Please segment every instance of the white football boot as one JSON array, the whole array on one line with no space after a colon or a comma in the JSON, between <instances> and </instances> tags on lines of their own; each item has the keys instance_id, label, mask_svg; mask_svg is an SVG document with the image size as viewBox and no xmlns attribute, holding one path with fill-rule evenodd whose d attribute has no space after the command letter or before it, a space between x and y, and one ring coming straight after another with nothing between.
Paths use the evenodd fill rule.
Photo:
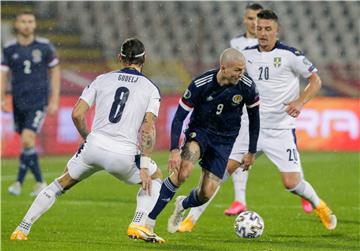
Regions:
<instances>
[{"instance_id":1,"label":"white football boot","mask_svg":"<svg viewBox=\"0 0 360 251\"><path fill-rule=\"evenodd\" d=\"M174 212L173 213L170 217L168 221L168 232L173 233L175 233L177 230L181 222L185 212L185 210L182 205L183 200L187 197L185 196L178 196L176 199Z\"/></svg>"},{"instance_id":2,"label":"white football boot","mask_svg":"<svg viewBox=\"0 0 360 251\"><path fill-rule=\"evenodd\" d=\"M18 180L17 182L15 182L8 188L8 192L13 195L18 196L21 194L22 186L21 188L21 184Z\"/></svg>"}]
</instances>

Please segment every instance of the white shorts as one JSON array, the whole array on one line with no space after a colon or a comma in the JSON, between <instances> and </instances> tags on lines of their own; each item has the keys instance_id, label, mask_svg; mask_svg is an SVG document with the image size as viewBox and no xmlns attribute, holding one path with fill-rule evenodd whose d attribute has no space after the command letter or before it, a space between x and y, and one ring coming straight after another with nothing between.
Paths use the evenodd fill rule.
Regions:
<instances>
[{"instance_id":1,"label":"white shorts","mask_svg":"<svg viewBox=\"0 0 360 251\"><path fill-rule=\"evenodd\" d=\"M79 181L84 179L88 177L98 171L104 170L111 174L117 178L127 183L132 184L137 184L141 182L140 175L139 165L139 161L136 161L135 155L130 155L115 153L107 151L100 147L90 142L85 143L81 149L69 160L67 164L69 175L74 179ZM153 175L157 168L157 164L152 160L149 169L149 175Z\"/></svg>"},{"instance_id":2,"label":"white shorts","mask_svg":"<svg viewBox=\"0 0 360 251\"><path fill-rule=\"evenodd\" d=\"M299 153L296 144L296 138L294 129L260 129L257 147L258 152L262 152L276 165L280 172L298 172L302 173L302 169L301 164ZM235 142L231 153L229 159L231 159L239 162L242 160L243 154L248 152L248 147L249 137L248 128L244 126L240 131L238 136Z\"/></svg>"}]
</instances>

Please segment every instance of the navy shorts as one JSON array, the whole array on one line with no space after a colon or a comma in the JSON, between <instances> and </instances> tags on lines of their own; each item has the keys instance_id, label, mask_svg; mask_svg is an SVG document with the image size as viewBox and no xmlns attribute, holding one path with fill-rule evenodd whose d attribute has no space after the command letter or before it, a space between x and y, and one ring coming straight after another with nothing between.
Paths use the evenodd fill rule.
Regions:
<instances>
[{"instance_id":1,"label":"navy shorts","mask_svg":"<svg viewBox=\"0 0 360 251\"><path fill-rule=\"evenodd\" d=\"M199 163L201 167L207 170L221 179L222 179L226 169L227 164L233 145L235 141L235 137L227 137L217 136L209 133L201 129L187 129L185 133L185 144L191 141L195 141L199 143L200 147L201 154Z\"/></svg>"},{"instance_id":2,"label":"navy shorts","mask_svg":"<svg viewBox=\"0 0 360 251\"><path fill-rule=\"evenodd\" d=\"M46 106L39 108L35 109L21 110L14 107L14 112L13 110L14 118L15 130L20 134L24 129L28 129L33 131L37 133L40 132L42 126L45 119L45 118L47 107Z\"/></svg>"}]
</instances>

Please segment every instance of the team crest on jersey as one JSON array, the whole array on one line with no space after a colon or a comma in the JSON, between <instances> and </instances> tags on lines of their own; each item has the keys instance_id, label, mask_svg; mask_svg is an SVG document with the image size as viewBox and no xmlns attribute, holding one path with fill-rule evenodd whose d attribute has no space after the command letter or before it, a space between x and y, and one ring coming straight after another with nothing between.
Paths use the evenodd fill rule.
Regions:
<instances>
[{"instance_id":1,"label":"team crest on jersey","mask_svg":"<svg viewBox=\"0 0 360 251\"><path fill-rule=\"evenodd\" d=\"M242 100L242 96L240 95L234 95L232 99L232 101L236 104L240 104Z\"/></svg>"},{"instance_id":2,"label":"team crest on jersey","mask_svg":"<svg viewBox=\"0 0 360 251\"><path fill-rule=\"evenodd\" d=\"M19 58L19 54L18 53L14 53L12 56L12 59L15 60Z\"/></svg>"},{"instance_id":3,"label":"team crest on jersey","mask_svg":"<svg viewBox=\"0 0 360 251\"><path fill-rule=\"evenodd\" d=\"M189 99L191 97L191 93L189 89L186 89L186 90L183 96L185 99Z\"/></svg>"},{"instance_id":4,"label":"team crest on jersey","mask_svg":"<svg viewBox=\"0 0 360 251\"><path fill-rule=\"evenodd\" d=\"M34 63L38 63L41 62L42 59L41 58L42 54L40 50L38 49L36 49L32 51L32 60Z\"/></svg>"},{"instance_id":5,"label":"team crest on jersey","mask_svg":"<svg viewBox=\"0 0 360 251\"><path fill-rule=\"evenodd\" d=\"M275 68L277 68L281 66L281 57L274 57L274 61L273 64Z\"/></svg>"},{"instance_id":6,"label":"team crest on jersey","mask_svg":"<svg viewBox=\"0 0 360 251\"><path fill-rule=\"evenodd\" d=\"M196 132L192 132L189 134L190 138L195 138L197 136Z\"/></svg>"}]
</instances>

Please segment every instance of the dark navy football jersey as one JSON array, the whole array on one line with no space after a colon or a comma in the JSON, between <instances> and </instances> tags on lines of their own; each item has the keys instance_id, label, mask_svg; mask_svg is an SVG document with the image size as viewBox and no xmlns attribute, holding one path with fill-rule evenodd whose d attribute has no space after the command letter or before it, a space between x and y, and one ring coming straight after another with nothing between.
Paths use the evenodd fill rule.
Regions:
<instances>
[{"instance_id":1,"label":"dark navy football jersey","mask_svg":"<svg viewBox=\"0 0 360 251\"><path fill-rule=\"evenodd\" d=\"M216 79L216 75L219 70L218 69L209 71L193 80L184 94L180 101L180 104L184 109L189 111L193 109L189 124L189 128L200 128L204 129L210 133L221 136L237 136L240 128L242 111L244 105L251 107L258 105L259 97L255 83L246 73L236 85L232 85L220 86Z\"/></svg>"},{"instance_id":2,"label":"dark navy football jersey","mask_svg":"<svg viewBox=\"0 0 360 251\"><path fill-rule=\"evenodd\" d=\"M22 46L15 40L9 42L3 47L2 70L11 69L11 78L13 101L14 105L19 109L29 109L36 108L47 105L48 101L49 87L49 75L48 73L49 67L53 67L59 63L58 59L56 55L54 46L47 39L39 38L35 38L33 42L26 46Z\"/></svg>"}]
</instances>

